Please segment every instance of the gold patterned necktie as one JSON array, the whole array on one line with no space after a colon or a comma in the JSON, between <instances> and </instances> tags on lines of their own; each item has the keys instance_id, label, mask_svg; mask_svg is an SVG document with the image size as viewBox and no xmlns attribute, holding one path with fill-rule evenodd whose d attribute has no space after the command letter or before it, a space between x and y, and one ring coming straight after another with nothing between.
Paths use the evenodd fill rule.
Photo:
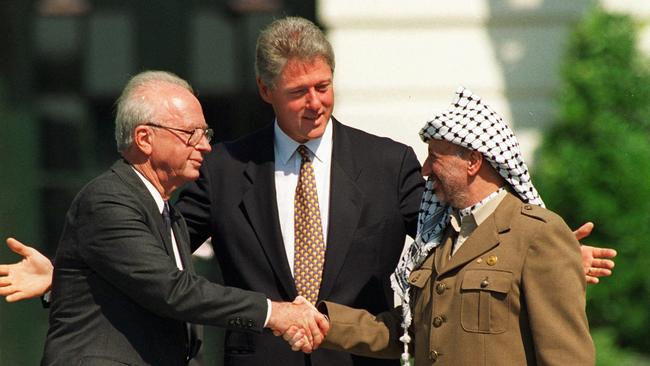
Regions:
<instances>
[{"instance_id":1,"label":"gold patterned necktie","mask_svg":"<svg viewBox=\"0 0 650 366\"><path fill-rule=\"evenodd\" d=\"M316 187L315 176L309 152L306 146L300 145L297 149L302 159L299 177L294 198L294 222L295 244L294 273L296 287L299 295L304 297L314 305L317 301L322 275L325 253L325 247L323 238L320 211Z\"/></svg>"}]
</instances>

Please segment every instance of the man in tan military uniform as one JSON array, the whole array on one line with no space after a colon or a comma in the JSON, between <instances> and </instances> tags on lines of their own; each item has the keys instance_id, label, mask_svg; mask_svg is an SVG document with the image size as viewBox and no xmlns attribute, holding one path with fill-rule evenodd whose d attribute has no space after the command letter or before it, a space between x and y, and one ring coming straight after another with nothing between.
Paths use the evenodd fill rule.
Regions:
<instances>
[{"instance_id":1,"label":"man in tan military uniform","mask_svg":"<svg viewBox=\"0 0 650 366\"><path fill-rule=\"evenodd\" d=\"M368 312L328 302L321 303L318 308L329 315L331 327L323 347L348 351L355 354L383 358L414 357L416 365L594 365L594 351L585 311L585 286L579 244L570 230L559 216L541 207L543 203L532 184L515 138L507 125L475 95L465 89L460 91L451 109L428 122L421 134L430 150L422 171L429 179L423 201L418 239L409 247L396 270L394 287L404 300L401 308L374 316ZM404 319L409 332L404 336L400 327ZM404 354L400 340L409 348Z\"/></svg>"}]
</instances>

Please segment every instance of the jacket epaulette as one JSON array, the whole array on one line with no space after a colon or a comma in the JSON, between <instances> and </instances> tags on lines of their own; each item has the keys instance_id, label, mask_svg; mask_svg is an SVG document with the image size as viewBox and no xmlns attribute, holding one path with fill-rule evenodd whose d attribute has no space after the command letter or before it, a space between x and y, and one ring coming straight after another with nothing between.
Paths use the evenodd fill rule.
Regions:
<instances>
[{"instance_id":1,"label":"jacket epaulette","mask_svg":"<svg viewBox=\"0 0 650 366\"><path fill-rule=\"evenodd\" d=\"M546 222L550 220L552 216L552 212L544 208L534 204L523 203L521 210L521 213L526 216Z\"/></svg>"}]
</instances>

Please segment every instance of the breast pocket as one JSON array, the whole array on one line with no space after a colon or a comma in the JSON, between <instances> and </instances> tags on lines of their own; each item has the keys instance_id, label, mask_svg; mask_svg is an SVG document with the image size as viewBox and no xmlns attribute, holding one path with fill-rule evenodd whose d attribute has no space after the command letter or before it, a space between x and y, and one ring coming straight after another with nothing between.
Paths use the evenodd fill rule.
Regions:
<instances>
[{"instance_id":1,"label":"breast pocket","mask_svg":"<svg viewBox=\"0 0 650 366\"><path fill-rule=\"evenodd\" d=\"M464 330L469 332L486 333L493 334L502 333L507 330L510 310L510 300L508 295L512 286L513 276L511 272L492 270L469 270L465 272L461 285L461 324Z\"/></svg>"}]
</instances>

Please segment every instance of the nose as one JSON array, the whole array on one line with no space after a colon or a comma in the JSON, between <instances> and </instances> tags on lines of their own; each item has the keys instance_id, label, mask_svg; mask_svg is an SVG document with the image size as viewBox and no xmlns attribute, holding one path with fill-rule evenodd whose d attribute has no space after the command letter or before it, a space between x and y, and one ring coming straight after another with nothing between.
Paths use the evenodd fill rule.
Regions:
<instances>
[{"instance_id":1,"label":"nose","mask_svg":"<svg viewBox=\"0 0 650 366\"><path fill-rule=\"evenodd\" d=\"M431 164L428 158L427 158L423 164L421 169L421 173L423 177L427 177L432 174Z\"/></svg>"},{"instance_id":2,"label":"nose","mask_svg":"<svg viewBox=\"0 0 650 366\"><path fill-rule=\"evenodd\" d=\"M204 134L201 138L201 139L197 145L194 147L198 150L203 153L209 153L211 150L212 149L210 144L206 136Z\"/></svg>"},{"instance_id":3,"label":"nose","mask_svg":"<svg viewBox=\"0 0 650 366\"><path fill-rule=\"evenodd\" d=\"M310 88L306 96L307 106L309 109L316 110L320 109L322 105L318 93L315 89L316 88Z\"/></svg>"}]
</instances>

